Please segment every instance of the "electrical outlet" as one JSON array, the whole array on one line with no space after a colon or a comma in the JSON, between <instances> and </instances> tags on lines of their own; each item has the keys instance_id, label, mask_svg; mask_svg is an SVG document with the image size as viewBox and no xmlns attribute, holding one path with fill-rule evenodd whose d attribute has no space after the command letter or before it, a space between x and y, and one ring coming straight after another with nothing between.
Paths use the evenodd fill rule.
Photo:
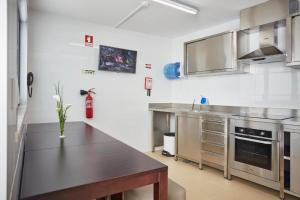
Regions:
<instances>
[{"instance_id":1,"label":"electrical outlet","mask_svg":"<svg viewBox=\"0 0 300 200\"><path fill-rule=\"evenodd\" d=\"M92 75L95 75L95 70L83 69L81 70L82 74Z\"/></svg>"}]
</instances>

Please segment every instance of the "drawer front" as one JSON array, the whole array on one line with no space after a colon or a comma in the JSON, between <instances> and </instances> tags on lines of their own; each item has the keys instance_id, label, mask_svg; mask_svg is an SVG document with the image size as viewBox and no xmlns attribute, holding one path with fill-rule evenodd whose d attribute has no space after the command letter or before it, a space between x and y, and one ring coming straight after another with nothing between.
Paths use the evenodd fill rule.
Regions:
<instances>
[{"instance_id":1,"label":"drawer front","mask_svg":"<svg viewBox=\"0 0 300 200\"><path fill-rule=\"evenodd\" d=\"M216 153L222 155L224 155L224 146L211 144L212 143L203 143L202 145L202 149L205 151Z\"/></svg>"},{"instance_id":2,"label":"drawer front","mask_svg":"<svg viewBox=\"0 0 300 200\"><path fill-rule=\"evenodd\" d=\"M222 123L214 122L206 121L204 122L203 123L203 130L215 131L216 132L224 133L224 124Z\"/></svg>"},{"instance_id":3,"label":"drawer front","mask_svg":"<svg viewBox=\"0 0 300 200\"><path fill-rule=\"evenodd\" d=\"M212 163L222 166L224 166L224 156L209 152L205 151L202 151L202 160Z\"/></svg>"},{"instance_id":4,"label":"drawer front","mask_svg":"<svg viewBox=\"0 0 300 200\"><path fill-rule=\"evenodd\" d=\"M203 133L202 137L204 144L205 142L221 145L223 146L224 144L224 135L220 134L216 134L211 132L205 131L203 131Z\"/></svg>"},{"instance_id":5,"label":"drawer front","mask_svg":"<svg viewBox=\"0 0 300 200\"><path fill-rule=\"evenodd\" d=\"M206 115L205 118L205 120L213 122L222 123L224 123L225 119L224 121L224 117L212 115Z\"/></svg>"}]
</instances>

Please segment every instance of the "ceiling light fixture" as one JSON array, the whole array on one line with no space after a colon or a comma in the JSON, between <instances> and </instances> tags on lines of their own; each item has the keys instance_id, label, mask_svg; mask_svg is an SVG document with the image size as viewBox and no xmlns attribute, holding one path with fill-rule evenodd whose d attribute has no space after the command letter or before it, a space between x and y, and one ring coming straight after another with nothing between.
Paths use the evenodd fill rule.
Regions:
<instances>
[{"instance_id":1,"label":"ceiling light fixture","mask_svg":"<svg viewBox=\"0 0 300 200\"><path fill-rule=\"evenodd\" d=\"M28 5L27 0L19 0L18 3L19 13L20 19L22 22L26 22L28 18Z\"/></svg>"},{"instance_id":2,"label":"ceiling light fixture","mask_svg":"<svg viewBox=\"0 0 300 200\"><path fill-rule=\"evenodd\" d=\"M149 6L149 2L147 1L142 1L144 2L140 2L142 3L138 6L124 18L117 24L116 23L115 28L118 28L127 21L141 10L148 7Z\"/></svg>"},{"instance_id":3,"label":"ceiling light fixture","mask_svg":"<svg viewBox=\"0 0 300 200\"><path fill-rule=\"evenodd\" d=\"M190 14L194 14L195 16L198 12L198 10L192 7L175 1L171 0L153 0L151 1L156 2L173 8L186 12Z\"/></svg>"}]
</instances>

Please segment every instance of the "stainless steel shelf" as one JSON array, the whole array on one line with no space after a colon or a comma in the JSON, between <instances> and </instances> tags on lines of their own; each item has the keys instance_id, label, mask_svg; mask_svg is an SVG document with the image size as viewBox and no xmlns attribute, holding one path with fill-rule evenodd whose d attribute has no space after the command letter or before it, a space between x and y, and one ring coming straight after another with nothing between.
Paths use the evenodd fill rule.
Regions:
<instances>
[{"instance_id":1,"label":"stainless steel shelf","mask_svg":"<svg viewBox=\"0 0 300 200\"><path fill-rule=\"evenodd\" d=\"M290 160L290 157L286 156L284 156L285 161L286 160Z\"/></svg>"},{"instance_id":2,"label":"stainless steel shelf","mask_svg":"<svg viewBox=\"0 0 300 200\"><path fill-rule=\"evenodd\" d=\"M298 194L285 189L284 192L290 195L300 198L300 195Z\"/></svg>"},{"instance_id":3,"label":"stainless steel shelf","mask_svg":"<svg viewBox=\"0 0 300 200\"><path fill-rule=\"evenodd\" d=\"M201 129L205 132L207 132L213 134L219 135L223 135L224 137L224 132L214 131L206 129Z\"/></svg>"}]
</instances>

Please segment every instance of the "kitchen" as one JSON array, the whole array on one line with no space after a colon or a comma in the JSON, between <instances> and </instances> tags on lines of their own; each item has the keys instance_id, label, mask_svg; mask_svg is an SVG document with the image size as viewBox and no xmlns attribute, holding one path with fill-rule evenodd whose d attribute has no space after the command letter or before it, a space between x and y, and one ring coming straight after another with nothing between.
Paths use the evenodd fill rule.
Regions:
<instances>
[{"instance_id":1,"label":"kitchen","mask_svg":"<svg viewBox=\"0 0 300 200\"><path fill-rule=\"evenodd\" d=\"M204 165L224 171L224 177L230 180L233 175L268 187L280 191L280 197L284 199L285 193L299 197L298 185L299 175L297 176L299 157L297 147L298 127L295 119L299 114L298 109L282 109L234 106L209 105L205 103L201 105L187 104L173 103L149 104L149 110L153 112L152 144L154 152L156 147L163 145L163 134L171 131L175 131L175 160L182 159L197 163L202 170ZM257 68L261 64L286 61L286 66L297 68L296 58L297 46L296 38L297 22L295 15L292 15L285 20L285 15L278 17L284 10L282 5L276 9L276 2L270 2L240 11L240 30L236 32L229 31L189 41L184 43L184 75L189 76L209 76L219 74L247 73L255 64ZM275 11L271 13L264 12L269 9ZM283 46L287 46L287 50L281 50ZM292 157L290 151L294 152Z\"/></svg>"},{"instance_id":2,"label":"kitchen","mask_svg":"<svg viewBox=\"0 0 300 200\"><path fill-rule=\"evenodd\" d=\"M56 147L58 141L66 141L65 148L83 138L72 138L70 130L90 131L90 126L106 134L111 137L95 138L95 143L85 138L81 143L90 147L102 140L112 141L112 146L125 148L123 153L133 151L111 139L113 138L144 154L140 155L136 152L127 156L136 156L153 166L158 166L147 157L154 158L168 167L168 199L237 199L239 195L245 195L245 199L289 199L300 197L300 148L299 91L300 41L298 37L300 29L300 2L296 0L258 0L248 1L232 0L226 5L217 1L193 0L180 1L160 0L143 1L129 0L125 2L109 1L98 2L93 0L85 4L81 1L20 0L18 4L19 14L20 64L18 85L12 79L6 83L20 90L16 94L8 94L8 103L17 103L18 110L13 114L18 116L15 136L8 138L8 146L13 143L17 149L8 149L8 168L14 169L7 174L7 196L0 199L36 199L43 191L47 195L55 185L55 179L38 185L45 168L32 168L34 162L39 167L38 160L31 160L39 147L47 149ZM53 100L53 86L57 83L63 85L64 99L72 104L68 115L65 139L48 139L49 143L33 137L42 124L49 133L58 128L58 121ZM129 192L125 188L118 190L108 189L102 193L90 193L89 199L113 195L112 191L122 192L124 199L147 199L148 189ZM166 148L165 136L172 137L170 158L160 154ZM57 185L61 184L57 196L66 186L64 181L57 181ZM147 167L137 162L132 168L133 172L137 165L146 171ZM118 66L113 73L110 66L114 61ZM110 52L122 52L117 58L112 57ZM16 21L14 16L8 14L8 20ZM126 167L138 161L126 162ZM77 173L79 178L89 174ZM120 70L125 59L127 66ZM127 67L134 62L136 68ZM19 116L23 108L26 115ZM18 97L19 102L9 101ZM10 9L16 4L7 4ZM84 159L78 160L81 166ZM79 120L87 125L78 124ZM52 188L46 193L46 187ZM93 164L97 161L87 160ZM11 61L10 65L18 65Z\"/></svg>"}]
</instances>

